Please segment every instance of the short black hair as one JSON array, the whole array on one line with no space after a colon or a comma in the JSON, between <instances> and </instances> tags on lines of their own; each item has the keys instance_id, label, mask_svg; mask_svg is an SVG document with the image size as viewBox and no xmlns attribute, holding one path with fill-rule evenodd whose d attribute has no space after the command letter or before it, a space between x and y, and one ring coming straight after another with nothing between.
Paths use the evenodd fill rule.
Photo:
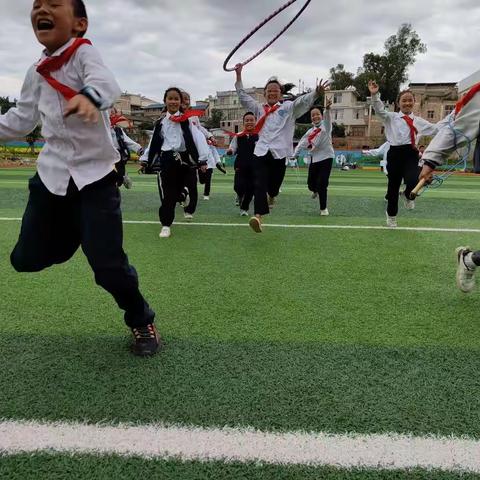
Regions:
<instances>
[{"instance_id":1,"label":"short black hair","mask_svg":"<svg viewBox=\"0 0 480 480\"><path fill-rule=\"evenodd\" d=\"M75 17L80 18L88 18L85 4L83 0L72 0L73 7L74 9L74 13Z\"/></svg>"},{"instance_id":2,"label":"short black hair","mask_svg":"<svg viewBox=\"0 0 480 480\"><path fill-rule=\"evenodd\" d=\"M247 111L243 116L243 120L245 120L245 117L249 115L251 115L255 117L256 118L255 114L253 112L249 111Z\"/></svg>"},{"instance_id":3,"label":"short black hair","mask_svg":"<svg viewBox=\"0 0 480 480\"><path fill-rule=\"evenodd\" d=\"M319 105L315 105L310 108L310 114L313 110L318 109L320 111L323 116L324 107Z\"/></svg>"},{"instance_id":4,"label":"short black hair","mask_svg":"<svg viewBox=\"0 0 480 480\"><path fill-rule=\"evenodd\" d=\"M283 86L278 80L274 79L270 79L266 84L264 88L264 90L265 92L268 86L268 85L272 84L276 84L278 85L280 89L282 94L284 93L284 88Z\"/></svg>"}]
</instances>

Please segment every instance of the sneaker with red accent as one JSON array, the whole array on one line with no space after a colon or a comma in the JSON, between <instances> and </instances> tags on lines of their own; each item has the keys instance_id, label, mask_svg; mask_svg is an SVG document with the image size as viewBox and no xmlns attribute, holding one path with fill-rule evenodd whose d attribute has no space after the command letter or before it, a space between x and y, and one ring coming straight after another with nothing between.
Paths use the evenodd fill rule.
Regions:
<instances>
[{"instance_id":1,"label":"sneaker with red accent","mask_svg":"<svg viewBox=\"0 0 480 480\"><path fill-rule=\"evenodd\" d=\"M134 355L141 356L150 356L155 354L162 346L161 338L154 324L147 324L147 326L131 328L134 338L131 350Z\"/></svg>"}]
</instances>

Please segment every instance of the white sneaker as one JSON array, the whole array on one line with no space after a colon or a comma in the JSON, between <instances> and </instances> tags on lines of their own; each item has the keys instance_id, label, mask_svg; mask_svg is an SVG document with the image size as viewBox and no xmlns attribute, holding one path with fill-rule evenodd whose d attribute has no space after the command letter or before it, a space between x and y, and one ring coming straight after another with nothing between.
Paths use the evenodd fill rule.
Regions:
<instances>
[{"instance_id":1,"label":"white sneaker","mask_svg":"<svg viewBox=\"0 0 480 480\"><path fill-rule=\"evenodd\" d=\"M387 213L387 216L386 223L388 227L392 228L396 228L397 226L397 221L396 216L389 216Z\"/></svg>"},{"instance_id":2,"label":"white sneaker","mask_svg":"<svg viewBox=\"0 0 480 480\"><path fill-rule=\"evenodd\" d=\"M209 200L209 196L205 196L204 195L203 200L208 201Z\"/></svg>"},{"instance_id":3,"label":"white sneaker","mask_svg":"<svg viewBox=\"0 0 480 480\"><path fill-rule=\"evenodd\" d=\"M321 210L320 213L321 216L329 216L329 212L328 209L323 209L325 210Z\"/></svg>"},{"instance_id":4,"label":"white sneaker","mask_svg":"<svg viewBox=\"0 0 480 480\"><path fill-rule=\"evenodd\" d=\"M261 221L258 217L254 216L253 218L252 216L249 222L250 227L257 233L261 233L262 231L262 226Z\"/></svg>"},{"instance_id":5,"label":"white sneaker","mask_svg":"<svg viewBox=\"0 0 480 480\"><path fill-rule=\"evenodd\" d=\"M477 269L472 269L466 266L464 260L464 256L471 252L470 247L458 247L456 250L457 257L457 261L456 282L458 287L462 292L467 293L471 292L475 286L475 270Z\"/></svg>"},{"instance_id":6,"label":"white sneaker","mask_svg":"<svg viewBox=\"0 0 480 480\"><path fill-rule=\"evenodd\" d=\"M184 213L184 218L187 220L191 220L193 219L193 215L189 213Z\"/></svg>"},{"instance_id":7,"label":"white sneaker","mask_svg":"<svg viewBox=\"0 0 480 480\"><path fill-rule=\"evenodd\" d=\"M241 210L240 215L240 216L245 217L245 216L249 216L249 212L244 210Z\"/></svg>"},{"instance_id":8,"label":"white sneaker","mask_svg":"<svg viewBox=\"0 0 480 480\"><path fill-rule=\"evenodd\" d=\"M414 200L410 200L406 198L405 199L405 207L407 210L411 210L415 209L415 202Z\"/></svg>"},{"instance_id":9,"label":"white sneaker","mask_svg":"<svg viewBox=\"0 0 480 480\"><path fill-rule=\"evenodd\" d=\"M169 238L171 235L171 231L170 227L168 227L164 226L164 228L163 226L159 235L160 238Z\"/></svg>"}]
</instances>

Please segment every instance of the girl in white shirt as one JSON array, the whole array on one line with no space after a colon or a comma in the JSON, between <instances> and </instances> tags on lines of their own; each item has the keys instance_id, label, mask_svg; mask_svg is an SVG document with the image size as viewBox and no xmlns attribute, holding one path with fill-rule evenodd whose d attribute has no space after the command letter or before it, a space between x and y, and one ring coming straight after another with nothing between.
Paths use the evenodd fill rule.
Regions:
<instances>
[{"instance_id":1,"label":"girl in white shirt","mask_svg":"<svg viewBox=\"0 0 480 480\"><path fill-rule=\"evenodd\" d=\"M387 196L388 202L386 215L387 219L387 226L396 228L397 224L398 203L400 188L403 180L406 186L404 193L405 197L405 204L407 209L413 209L415 205L414 201L409 200L410 193L417 184L419 156L416 144L418 136L425 135L435 135L438 130L438 126L412 114L415 101L414 94L409 90L400 92L397 99L397 104L400 110L399 112L392 112L386 111L383 103L380 99L379 88L375 81L369 80L368 87L372 96L373 108L384 124L387 140L391 145L387 156L388 184Z\"/></svg>"},{"instance_id":2,"label":"girl in white shirt","mask_svg":"<svg viewBox=\"0 0 480 480\"><path fill-rule=\"evenodd\" d=\"M208 155L208 146L203 135L193 123L187 114L183 113L181 108L182 96L180 89L176 87L169 87L164 94L164 101L166 105L165 115L157 121L148 147L141 159L144 164L146 173L157 173L158 185L161 204L159 211L159 216L162 227L159 238L167 238L171 236L171 226L175 217L175 207L181 196L184 186L191 183L188 177L196 174L196 168L206 170ZM188 204L184 212L190 213Z\"/></svg>"},{"instance_id":3,"label":"girl in white shirt","mask_svg":"<svg viewBox=\"0 0 480 480\"><path fill-rule=\"evenodd\" d=\"M240 102L245 109L254 113L258 120L256 128L253 133L260 135L255 147L255 216L250 219L250 225L255 232L260 233L262 229L261 218L268 213L275 202L280 190L286 171L286 157L293 157L293 138L295 126L295 120L306 113L326 87L329 82L320 82L317 88L311 92L300 96L293 101L283 101L283 85L275 78L271 78L265 86L264 93L266 104L260 103L245 91L242 81L242 64L235 66L236 80L235 86Z\"/></svg>"},{"instance_id":4,"label":"girl in white shirt","mask_svg":"<svg viewBox=\"0 0 480 480\"><path fill-rule=\"evenodd\" d=\"M332 143L332 125L330 111L331 101L327 101L323 118L320 108L314 107L311 111L311 118L313 127L307 131L300 141L295 151L295 156L298 156L301 150L308 149L308 154L304 160L309 165L308 180L309 190L318 195L320 204L320 215L324 216L328 216L329 212L327 208L327 192L333 163L334 151Z\"/></svg>"}]
</instances>

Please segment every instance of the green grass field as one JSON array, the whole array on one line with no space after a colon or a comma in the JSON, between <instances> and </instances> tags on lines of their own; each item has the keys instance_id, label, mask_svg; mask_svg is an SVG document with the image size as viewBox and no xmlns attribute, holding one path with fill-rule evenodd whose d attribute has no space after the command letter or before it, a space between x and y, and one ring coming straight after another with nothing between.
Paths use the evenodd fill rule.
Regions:
<instances>
[{"instance_id":1,"label":"green grass field","mask_svg":"<svg viewBox=\"0 0 480 480\"><path fill-rule=\"evenodd\" d=\"M125 224L125 248L140 277L142 290L157 313L157 323L166 343L165 351L151 359L134 358L128 351L130 335L113 300L94 284L93 276L81 251L68 263L35 275L14 273L7 259L18 235L20 218L27 199L28 170L0 170L0 290L0 419L120 423L158 423L212 427L252 427L267 431L286 431L427 434L480 437L480 290L466 296L456 289L454 248L465 244L480 248L480 233L402 230L285 228L276 225L385 226L385 177L379 172L333 172L329 194L330 217L320 217L318 204L306 190L306 174L289 171L277 206L267 220L263 235L256 235L246 226L174 225L172 238L160 240L158 223ZM480 478L474 475L418 471L401 472L353 471L306 467L265 466L257 464L189 463L106 457L38 454L0 457L0 478L147 478L231 478L314 479ZM457 176L421 197L414 212L400 208L399 227L480 229L480 197L479 178ZM201 200L194 222L247 223L235 207L231 173L225 177L215 173L210 202ZM132 174L134 189L122 192L124 221L157 221L158 197L154 178ZM183 214L177 209L177 221L183 224Z\"/></svg>"}]
</instances>

